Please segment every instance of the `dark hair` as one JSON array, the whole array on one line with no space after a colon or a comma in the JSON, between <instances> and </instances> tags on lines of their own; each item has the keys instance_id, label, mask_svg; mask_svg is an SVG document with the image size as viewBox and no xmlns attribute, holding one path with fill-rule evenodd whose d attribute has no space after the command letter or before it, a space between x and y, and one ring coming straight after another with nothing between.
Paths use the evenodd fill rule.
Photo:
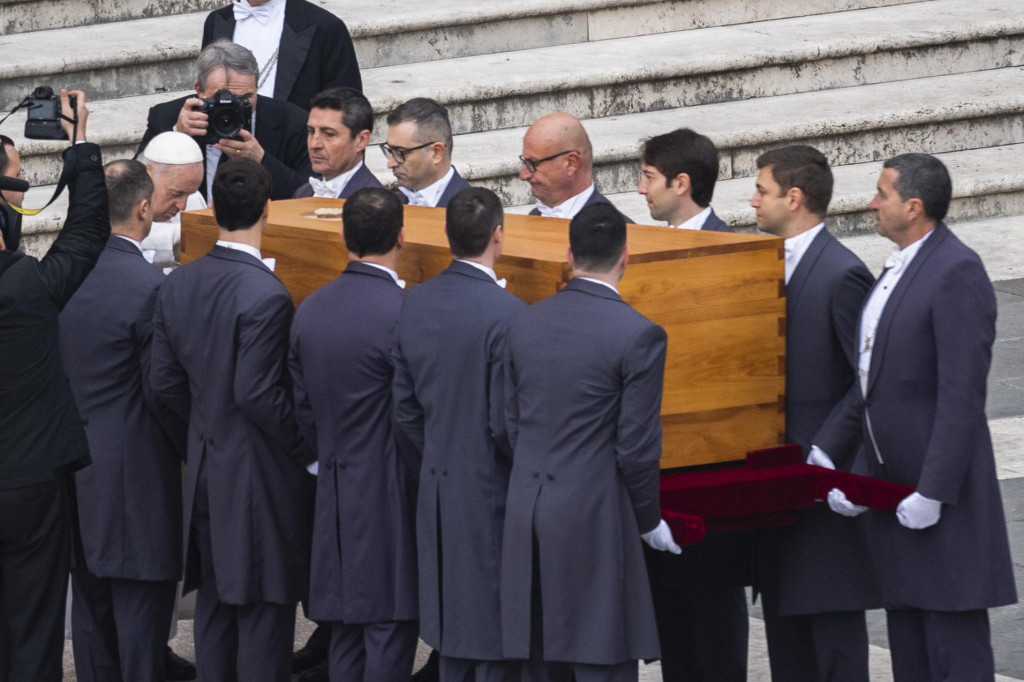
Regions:
<instances>
[{"instance_id":1,"label":"dark hair","mask_svg":"<svg viewBox=\"0 0 1024 682\"><path fill-rule=\"evenodd\" d=\"M389 113L386 120L389 126L399 124L410 120L416 122L418 129L418 143L433 141L445 142L446 152L450 157L453 143L451 125L447 109L435 100L428 98L419 97L408 100Z\"/></svg>"},{"instance_id":2,"label":"dark hair","mask_svg":"<svg viewBox=\"0 0 1024 682\"><path fill-rule=\"evenodd\" d=\"M894 186L903 202L916 197L921 200L926 217L936 222L941 222L947 214L952 194L952 182L947 169L941 161L932 155L917 153L907 153L891 158L883 164L884 168L896 170L898 174Z\"/></svg>"},{"instance_id":3,"label":"dark hair","mask_svg":"<svg viewBox=\"0 0 1024 682\"><path fill-rule=\"evenodd\" d=\"M373 110L367 98L359 91L349 87L334 87L325 90L314 96L310 102L310 109L317 108L338 111L342 113L342 122L350 131L351 136L354 137L363 130L372 131L373 127Z\"/></svg>"},{"instance_id":4,"label":"dark hair","mask_svg":"<svg viewBox=\"0 0 1024 682\"><path fill-rule=\"evenodd\" d=\"M10 161L6 147L9 146L14 147L15 145L14 141L10 138L4 135L0 135L0 174L5 173L10 163Z\"/></svg>"},{"instance_id":5,"label":"dark hair","mask_svg":"<svg viewBox=\"0 0 1024 682\"><path fill-rule=\"evenodd\" d=\"M500 201L493 191L485 188L471 187L460 191L450 201L446 210L445 230L452 254L455 258L477 257L485 251L496 228L503 224L504 213Z\"/></svg>"},{"instance_id":6,"label":"dark hair","mask_svg":"<svg viewBox=\"0 0 1024 682\"><path fill-rule=\"evenodd\" d=\"M623 215L609 203L597 203L586 206L570 221L569 230L570 249L577 269L598 272L607 272L613 268L622 254L626 244L626 221Z\"/></svg>"},{"instance_id":7,"label":"dark hair","mask_svg":"<svg viewBox=\"0 0 1024 682\"><path fill-rule=\"evenodd\" d=\"M805 145L795 145L767 151L758 157L756 162L758 170L770 166L773 179L780 187L780 196L795 187L801 190L806 198L805 205L812 214L822 216L826 215L833 191L833 176L827 160L821 152L813 147Z\"/></svg>"},{"instance_id":8,"label":"dark hair","mask_svg":"<svg viewBox=\"0 0 1024 682\"><path fill-rule=\"evenodd\" d=\"M690 177L692 199L698 206L707 207L711 202L719 171L719 162L718 151L709 138L688 128L682 128L669 133L650 138L642 146L641 154L643 163L654 167L666 177L666 186L670 186L672 179L684 172Z\"/></svg>"},{"instance_id":9,"label":"dark hair","mask_svg":"<svg viewBox=\"0 0 1024 682\"><path fill-rule=\"evenodd\" d=\"M397 243L399 233L403 225L403 206L394 193L379 187L368 187L359 190L350 196L346 201L343 208L343 235L346 246L349 252L361 258L367 255L382 255L391 251Z\"/></svg>"},{"instance_id":10,"label":"dark hair","mask_svg":"<svg viewBox=\"0 0 1024 682\"><path fill-rule=\"evenodd\" d=\"M214 177L212 189L213 209L218 225L230 231L249 228L257 223L270 196L272 182L269 172L261 165L244 157L222 162L218 167Z\"/></svg>"},{"instance_id":11,"label":"dark hair","mask_svg":"<svg viewBox=\"0 0 1024 682\"><path fill-rule=\"evenodd\" d=\"M116 160L105 165L105 181L108 197L108 210L111 224L116 225L128 222L142 199L151 200L154 189L154 185L145 165L136 160Z\"/></svg>"}]
</instances>

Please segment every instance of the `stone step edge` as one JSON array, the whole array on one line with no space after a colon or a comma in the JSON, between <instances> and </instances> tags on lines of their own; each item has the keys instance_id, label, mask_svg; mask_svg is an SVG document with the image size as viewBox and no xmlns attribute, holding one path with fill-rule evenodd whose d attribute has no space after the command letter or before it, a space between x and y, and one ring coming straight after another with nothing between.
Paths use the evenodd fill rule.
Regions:
<instances>
[{"instance_id":1,"label":"stone step edge","mask_svg":"<svg viewBox=\"0 0 1024 682\"><path fill-rule=\"evenodd\" d=\"M636 67L644 81L768 66L803 61L816 61L865 53L896 50L1006 36L1024 33L1024 13L990 22L957 26L938 32L932 24L928 30L905 29L900 40L890 37L867 36L845 37L837 34L834 41L828 45L801 41L797 33L792 31L793 39L782 52L775 44L768 54L752 49L741 55L731 54L722 62L700 59L665 67ZM48 75L139 63L141 55L121 49L119 41L108 40L112 54L41 59L31 64L7 64L6 78L20 78L39 75ZM562 45L527 49L515 52L541 54L568 48L585 49L589 46L625 41L657 40L682 33L737 31L752 24L741 24L614 39L566 46ZM198 53L201 29L191 32L195 37L177 43L158 44L151 53L153 63L188 58ZM460 70L472 72L472 64L465 64L463 60L481 60L493 55L485 54L363 70L364 82L373 83L372 71L404 69L416 67L435 69L456 61ZM138 24L134 33L146 35L144 28L157 21L201 21L205 13L133 20L119 25ZM759 26L781 26L785 29L816 19L821 14L757 22ZM880 13L879 19L885 21L887 13L907 12L908 4L853 10L844 13ZM598 73L590 74L574 83L576 87L596 86L608 82L607 75L597 68ZM55 29L66 32L59 37L62 42L68 41L67 31L105 32L117 24L100 24L72 29ZM34 45L46 31L18 34L4 38L10 48L31 36ZM515 90L516 94L529 94L545 88L513 88L515 84L503 83L499 88ZM931 0L933 5L957 4L957 0ZM487 99L488 88L479 88L481 99ZM161 34L170 33L163 22ZM755 36L746 33L749 41Z\"/></svg>"}]
</instances>

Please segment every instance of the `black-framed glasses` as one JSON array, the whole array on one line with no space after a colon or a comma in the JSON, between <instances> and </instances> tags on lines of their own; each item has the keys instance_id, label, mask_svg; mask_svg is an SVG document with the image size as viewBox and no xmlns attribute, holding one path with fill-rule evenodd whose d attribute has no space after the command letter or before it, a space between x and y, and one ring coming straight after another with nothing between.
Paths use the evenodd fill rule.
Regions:
<instances>
[{"instance_id":1,"label":"black-framed glasses","mask_svg":"<svg viewBox=\"0 0 1024 682\"><path fill-rule=\"evenodd\" d=\"M385 157L393 156L397 163L402 164L406 159L407 153L425 148L438 142L432 141L410 148L394 147L385 142L378 145Z\"/></svg>"},{"instance_id":2,"label":"black-framed glasses","mask_svg":"<svg viewBox=\"0 0 1024 682\"><path fill-rule=\"evenodd\" d=\"M528 172L535 173L539 165L543 163L554 159L564 155L576 152L576 150L565 150L544 158L533 160L520 155L519 158L521 162L526 168Z\"/></svg>"}]
</instances>

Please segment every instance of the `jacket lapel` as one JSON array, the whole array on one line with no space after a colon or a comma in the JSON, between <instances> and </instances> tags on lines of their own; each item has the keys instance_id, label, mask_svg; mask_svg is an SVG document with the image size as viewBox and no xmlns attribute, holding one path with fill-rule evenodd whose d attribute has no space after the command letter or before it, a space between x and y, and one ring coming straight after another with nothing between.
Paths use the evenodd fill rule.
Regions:
<instances>
[{"instance_id":1,"label":"jacket lapel","mask_svg":"<svg viewBox=\"0 0 1024 682\"><path fill-rule=\"evenodd\" d=\"M301 14L300 7L294 0L287 0L285 11L285 20L281 36L274 95L276 99L287 101L302 69L316 33L316 25L310 25Z\"/></svg>"},{"instance_id":2,"label":"jacket lapel","mask_svg":"<svg viewBox=\"0 0 1024 682\"><path fill-rule=\"evenodd\" d=\"M808 247L794 271L786 288L787 294L787 315L790 308L795 309L811 273L829 241L832 237L828 232L826 227L819 232Z\"/></svg>"}]
</instances>

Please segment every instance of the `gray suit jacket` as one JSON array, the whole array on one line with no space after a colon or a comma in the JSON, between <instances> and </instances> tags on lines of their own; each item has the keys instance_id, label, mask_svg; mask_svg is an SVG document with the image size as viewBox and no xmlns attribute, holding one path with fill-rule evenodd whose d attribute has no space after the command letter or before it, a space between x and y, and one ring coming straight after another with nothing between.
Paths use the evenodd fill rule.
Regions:
<instances>
[{"instance_id":1,"label":"gray suit jacket","mask_svg":"<svg viewBox=\"0 0 1024 682\"><path fill-rule=\"evenodd\" d=\"M393 369L390 351L404 292L386 272L363 263L351 262L339 277L311 294L298 308L291 330L289 369L293 379L297 414L306 441L316 449L319 463L313 542L309 616L319 621L366 623L416 619L418 611L414 524L415 502L414 477L400 451L404 442L395 438L391 392Z\"/></svg>"},{"instance_id":2,"label":"gray suit jacket","mask_svg":"<svg viewBox=\"0 0 1024 682\"><path fill-rule=\"evenodd\" d=\"M61 353L78 409L84 422L93 464L76 473L79 526L88 571L99 577L141 580L179 580L181 572L181 465L186 423L154 403L147 379L154 304L165 275L145 260L139 249L122 238L111 236L94 269L60 315Z\"/></svg>"},{"instance_id":3,"label":"gray suit jacket","mask_svg":"<svg viewBox=\"0 0 1024 682\"><path fill-rule=\"evenodd\" d=\"M511 658L528 658L531 639L531 593L535 560L538 564L543 616L543 659L605 665L660 656L649 584L642 555L640 534L654 529L659 521L660 406L667 339L664 330L633 310L615 292L598 283L573 278L561 292L522 311L515 319L507 340L507 418L513 457L503 540L501 594L504 653Z\"/></svg>"},{"instance_id":4,"label":"gray suit jacket","mask_svg":"<svg viewBox=\"0 0 1024 682\"><path fill-rule=\"evenodd\" d=\"M996 304L993 288L979 258L942 223L923 244L892 292L880 318L872 354L866 396L858 391L846 406L865 419L834 419L839 427L863 422L862 444L854 464L854 472L915 487L923 496L943 502L941 520L934 526L920 531L902 527L892 512L868 511L868 538L881 583L885 607L948 611L974 610L1014 603L1016 594L1006 528L985 409L986 386L995 335ZM820 439L826 451L830 441L846 438L840 427Z\"/></svg>"},{"instance_id":5,"label":"gray suit jacket","mask_svg":"<svg viewBox=\"0 0 1024 682\"><path fill-rule=\"evenodd\" d=\"M188 449L189 462L185 502L185 591L196 588L199 567L192 536L191 517L200 467L206 468L214 565L219 601L236 606L261 602L292 604L305 596L308 578L310 491L312 480L303 467L314 459L301 440L293 411L286 366L288 331L294 309L291 298L279 279L251 255L216 245L207 255L172 272L160 289L156 305L150 377L155 395L189 422Z\"/></svg>"},{"instance_id":6,"label":"gray suit jacket","mask_svg":"<svg viewBox=\"0 0 1024 682\"><path fill-rule=\"evenodd\" d=\"M518 298L500 288L488 275L465 263L454 260L444 272L409 291L403 306L396 337L395 405L399 424L423 452L418 502L417 535L419 548L421 637L446 656L478 660L502 660L498 579L506 497L511 461L504 415L504 355L506 334L514 313L525 306Z\"/></svg>"}]
</instances>

